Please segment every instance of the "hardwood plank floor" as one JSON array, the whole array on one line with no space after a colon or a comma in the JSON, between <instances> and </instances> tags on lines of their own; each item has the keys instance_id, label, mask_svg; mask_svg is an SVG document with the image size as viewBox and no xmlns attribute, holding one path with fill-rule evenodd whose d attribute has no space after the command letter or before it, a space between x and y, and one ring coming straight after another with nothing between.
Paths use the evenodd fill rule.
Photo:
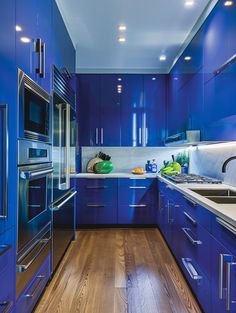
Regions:
<instances>
[{"instance_id":1,"label":"hardwood plank floor","mask_svg":"<svg viewBox=\"0 0 236 313\"><path fill-rule=\"evenodd\" d=\"M35 311L37 313L189 313L197 313L201 312L192 294L161 235L157 229L104 229L102 230L82 230L77 232L77 239L70 247L63 261L45 292Z\"/></svg>"}]
</instances>

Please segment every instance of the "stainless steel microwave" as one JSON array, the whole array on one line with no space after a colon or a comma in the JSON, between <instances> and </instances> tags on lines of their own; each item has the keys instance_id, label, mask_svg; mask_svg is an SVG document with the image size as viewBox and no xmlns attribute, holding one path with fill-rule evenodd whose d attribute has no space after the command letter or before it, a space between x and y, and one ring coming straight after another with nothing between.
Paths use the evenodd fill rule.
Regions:
<instances>
[{"instance_id":1,"label":"stainless steel microwave","mask_svg":"<svg viewBox=\"0 0 236 313\"><path fill-rule=\"evenodd\" d=\"M18 79L19 113L19 138L23 139L27 139L50 143L50 97L48 93L37 84L29 77L25 73L19 69L18 72Z\"/></svg>"}]
</instances>

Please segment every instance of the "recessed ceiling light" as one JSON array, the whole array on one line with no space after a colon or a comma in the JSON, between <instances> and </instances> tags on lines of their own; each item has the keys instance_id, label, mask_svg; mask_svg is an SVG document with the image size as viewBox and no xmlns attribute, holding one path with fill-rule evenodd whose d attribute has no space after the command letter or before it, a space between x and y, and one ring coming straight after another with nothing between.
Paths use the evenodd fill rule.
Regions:
<instances>
[{"instance_id":1,"label":"recessed ceiling light","mask_svg":"<svg viewBox=\"0 0 236 313\"><path fill-rule=\"evenodd\" d=\"M185 6L188 7L192 7L194 5L194 1L192 0L186 0L185 2Z\"/></svg>"},{"instance_id":2,"label":"recessed ceiling light","mask_svg":"<svg viewBox=\"0 0 236 313\"><path fill-rule=\"evenodd\" d=\"M126 31L127 30L127 26L122 24L123 25L119 25L119 30L122 31Z\"/></svg>"},{"instance_id":3,"label":"recessed ceiling light","mask_svg":"<svg viewBox=\"0 0 236 313\"><path fill-rule=\"evenodd\" d=\"M152 77L152 80L155 81L156 79L156 77Z\"/></svg>"},{"instance_id":4,"label":"recessed ceiling light","mask_svg":"<svg viewBox=\"0 0 236 313\"><path fill-rule=\"evenodd\" d=\"M225 1L224 4L226 6L232 6L233 5L233 1Z\"/></svg>"},{"instance_id":5,"label":"recessed ceiling light","mask_svg":"<svg viewBox=\"0 0 236 313\"><path fill-rule=\"evenodd\" d=\"M31 39L27 37L22 37L20 38L21 42L26 43L30 43L31 41Z\"/></svg>"},{"instance_id":6,"label":"recessed ceiling light","mask_svg":"<svg viewBox=\"0 0 236 313\"><path fill-rule=\"evenodd\" d=\"M165 61L166 60L166 56L164 55L162 55L159 57L160 61Z\"/></svg>"},{"instance_id":7,"label":"recessed ceiling light","mask_svg":"<svg viewBox=\"0 0 236 313\"><path fill-rule=\"evenodd\" d=\"M187 56L183 59L186 61L190 61L192 59L191 56Z\"/></svg>"},{"instance_id":8,"label":"recessed ceiling light","mask_svg":"<svg viewBox=\"0 0 236 313\"><path fill-rule=\"evenodd\" d=\"M22 31L22 27L18 25L16 25L15 28L16 32L21 32Z\"/></svg>"},{"instance_id":9,"label":"recessed ceiling light","mask_svg":"<svg viewBox=\"0 0 236 313\"><path fill-rule=\"evenodd\" d=\"M118 42L123 43L127 42L126 41L126 38L124 37L118 37Z\"/></svg>"},{"instance_id":10,"label":"recessed ceiling light","mask_svg":"<svg viewBox=\"0 0 236 313\"><path fill-rule=\"evenodd\" d=\"M118 81L122 81L122 78L118 78Z\"/></svg>"}]
</instances>

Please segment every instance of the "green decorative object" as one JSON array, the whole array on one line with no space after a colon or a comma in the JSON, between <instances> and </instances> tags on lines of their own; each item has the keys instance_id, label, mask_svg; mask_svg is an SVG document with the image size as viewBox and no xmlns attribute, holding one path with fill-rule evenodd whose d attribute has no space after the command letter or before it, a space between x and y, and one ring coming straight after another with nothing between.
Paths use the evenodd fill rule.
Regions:
<instances>
[{"instance_id":1,"label":"green decorative object","mask_svg":"<svg viewBox=\"0 0 236 313\"><path fill-rule=\"evenodd\" d=\"M99 162L95 164L94 169L95 173L100 174L106 174L110 173L113 169L113 165L111 161L101 161L103 162Z\"/></svg>"},{"instance_id":2,"label":"green decorative object","mask_svg":"<svg viewBox=\"0 0 236 313\"><path fill-rule=\"evenodd\" d=\"M190 165L189 164L189 155L185 150L185 152L177 154L175 161L176 159L176 163L177 162L182 166Z\"/></svg>"}]
</instances>

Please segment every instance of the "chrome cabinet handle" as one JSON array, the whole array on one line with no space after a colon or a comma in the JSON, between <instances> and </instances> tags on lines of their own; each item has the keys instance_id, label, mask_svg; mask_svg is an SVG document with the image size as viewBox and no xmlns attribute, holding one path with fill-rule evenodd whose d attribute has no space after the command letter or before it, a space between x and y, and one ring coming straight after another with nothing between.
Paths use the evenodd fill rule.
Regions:
<instances>
[{"instance_id":1,"label":"chrome cabinet handle","mask_svg":"<svg viewBox=\"0 0 236 313\"><path fill-rule=\"evenodd\" d=\"M142 131L140 127L139 129L139 143L141 146L142 142Z\"/></svg>"},{"instance_id":2,"label":"chrome cabinet handle","mask_svg":"<svg viewBox=\"0 0 236 313\"><path fill-rule=\"evenodd\" d=\"M229 231L235 235L236 235L236 228L232 225L221 219L217 217L216 218L217 223L218 223L228 230Z\"/></svg>"},{"instance_id":3,"label":"chrome cabinet handle","mask_svg":"<svg viewBox=\"0 0 236 313\"><path fill-rule=\"evenodd\" d=\"M144 186L129 186L129 189L145 189L148 187Z\"/></svg>"},{"instance_id":4,"label":"chrome cabinet handle","mask_svg":"<svg viewBox=\"0 0 236 313\"><path fill-rule=\"evenodd\" d=\"M1 257L9 251L12 247L11 245L0 245L0 257Z\"/></svg>"},{"instance_id":5,"label":"chrome cabinet handle","mask_svg":"<svg viewBox=\"0 0 236 313\"><path fill-rule=\"evenodd\" d=\"M145 131L145 136L146 140L145 138L145 144L148 145L148 128L146 128Z\"/></svg>"},{"instance_id":6,"label":"chrome cabinet handle","mask_svg":"<svg viewBox=\"0 0 236 313\"><path fill-rule=\"evenodd\" d=\"M201 280L202 278L202 276L198 274L194 267L193 267L192 263L192 259L188 258L182 258L182 262L183 264L190 276L193 280Z\"/></svg>"},{"instance_id":7,"label":"chrome cabinet handle","mask_svg":"<svg viewBox=\"0 0 236 313\"><path fill-rule=\"evenodd\" d=\"M86 189L106 189L109 187L107 186L86 186Z\"/></svg>"},{"instance_id":8,"label":"chrome cabinet handle","mask_svg":"<svg viewBox=\"0 0 236 313\"><path fill-rule=\"evenodd\" d=\"M64 201L62 201L59 205L55 205L55 203L50 206L51 211L58 211L72 198L77 194L77 191L72 192Z\"/></svg>"},{"instance_id":9,"label":"chrome cabinet handle","mask_svg":"<svg viewBox=\"0 0 236 313\"><path fill-rule=\"evenodd\" d=\"M98 136L98 128L96 128L95 133L95 140L97 146L98 144L99 139Z\"/></svg>"},{"instance_id":10,"label":"chrome cabinet handle","mask_svg":"<svg viewBox=\"0 0 236 313\"><path fill-rule=\"evenodd\" d=\"M101 207L105 207L105 205L103 204L87 204L86 206L88 207L97 208Z\"/></svg>"},{"instance_id":11,"label":"chrome cabinet handle","mask_svg":"<svg viewBox=\"0 0 236 313\"><path fill-rule=\"evenodd\" d=\"M231 310L231 304L235 304L236 302L235 300L231 300L231 270L236 267L236 263L232 262L233 263L227 263L226 266L226 310L229 311Z\"/></svg>"},{"instance_id":12,"label":"chrome cabinet handle","mask_svg":"<svg viewBox=\"0 0 236 313\"><path fill-rule=\"evenodd\" d=\"M164 210L163 206L162 199L164 196L160 191L158 197L159 210L160 212Z\"/></svg>"},{"instance_id":13,"label":"chrome cabinet handle","mask_svg":"<svg viewBox=\"0 0 236 313\"><path fill-rule=\"evenodd\" d=\"M227 263L232 262L233 258L232 255L224 254L220 254L219 259L219 298L220 300L224 299L224 295L225 296L223 291L226 290L226 287L224 287L224 264Z\"/></svg>"},{"instance_id":14,"label":"chrome cabinet handle","mask_svg":"<svg viewBox=\"0 0 236 313\"><path fill-rule=\"evenodd\" d=\"M42 39L40 38L39 37L36 41L36 53L38 53L38 67L36 69L36 73L40 75L41 78L42 70Z\"/></svg>"},{"instance_id":15,"label":"chrome cabinet handle","mask_svg":"<svg viewBox=\"0 0 236 313\"><path fill-rule=\"evenodd\" d=\"M12 302L7 301L4 301L0 302L0 309L2 306L3 310L4 311L0 311L3 313L7 313L11 311L10 310L12 306Z\"/></svg>"},{"instance_id":16,"label":"chrome cabinet handle","mask_svg":"<svg viewBox=\"0 0 236 313\"><path fill-rule=\"evenodd\" d=\"M46 277L45 275L39 275L35 278L39 280L37 284L32 293L27 294L23 295L27 298L34 298L37 294L42 285L42 284Z\"/></svg>"},{"instance_id":17,"label":"chrome cabinet handle","mask_svg":"<svg viewBox=\"0 0 236 313\"><path fill-rule=\"evenodd\" d=\"M37 258L49 242L50 242L51 238L50 236L49 238L45 238L39 241L39 245L41 245L38 250L32 258L27 264L18 264L17 267L17 272L26 272Z\"/></svg>"},{"instance_id":18,"label":"chrome cabinet handle","mask_svg":"<svg viewBox=\"0 0 236 313\"><path fill-rule=\"evenodd\" d=\"M139 208L138 207L142 208L143 206L143 208L148 206L145 204L141 204L139 205L137 204L138 205L134 204L131 205L130 203L129 207L132 208L137 208L135 207Z\"/></svg>"},{"instance_id":19,"label":"chrome cabinet handle","mask_svg":"<svg viewBox=\"0 0 236 313\"><path fill-rule=\"evenodd\" d=\"M189 228L182 228L182 230L185 234L189 240L193 245L201 245L202 243L202 241L193 239L191 235L190 236L189 231L191 231L191 229Z\"/></svg>"},{"instance_id":20,"label":"chrome cabinet handle","mask_svg":"<svg viewBox=\"0 0 236 313\"><path fill-rule=\"evenodd\" d=\"M45 72L46 56L46 45L44 42L41 47L42 59L42 70L40 74L41 79L42 78L45 78Z\"/></svg>"},{"instance_id":21,"label":"chrome cabinet handle","mask_svg":"<svg viewBox=\"0 0 236 313\"><path fill-rule=\"evenodd\" d=\"M195 206L197 205L197 203L191 199L185 196L184 195L184 199L192 205Z\"/></svg>"},{"instance_id":22,"label":"chrome cabinet handle","mask_svg":"<svg viewBox=\"0 0 236 313\"><path fill-rule=\"evenodd\" d=\"M197 225L197 221L191 217L188 213L184 211L183 213L186 217L194 226Z\"/></svg>"},{"instance_id":23,"label":"chrome cabinet handle","mask_svg":"<svg viewBox=\"0 0 236 313\"><path fill-rule=\"evenodd\" d=\"M53 172L53 167L51 167L49 168L44 170L38 171L22 171L20 175L20 176L22 179L26 179L28 180L34 177L42 176L43 175L47 175Z\"/></svg>"},{"instance_id":24,"label":"chrome cabinet handle","mask_svg":"<svg viewBox=\"0 0 236 313\"><path fill-rule=\"evenodd\" d=\"M104 143L104 130L105 129L101 128L101 145L105 144Z\"/></svg>"},{"instance_id":25,"label":"chrome cabinet handle","mask_svg":"<svg viewBox=\"0 0 236 313\"><path fill-rule=\"evenodd\" d=\"M168 199L167 208L168 220L168 224L170 224L174 221L171 219L171 207L170 202Z\"/></svg>"},{"instance_id":26,"label":"chrome cabinet handle","mask_svg":"<svg viewBox=\"0 0 236 313\"><path fill-rule=\"evenodd\" d=\"M4 175L0 178L2 179L1 183L0 188L2 188L2 201L0 201L0 219L6 220L8 217L8 108L7 104L0 104L0 111L2 111L3 117L2 125L4 133L3 138L2 147L0 147L0 151L2 151L3 152L2 159L3 164L2 164L5 171Z\"/></svg>"}]
</instances>

